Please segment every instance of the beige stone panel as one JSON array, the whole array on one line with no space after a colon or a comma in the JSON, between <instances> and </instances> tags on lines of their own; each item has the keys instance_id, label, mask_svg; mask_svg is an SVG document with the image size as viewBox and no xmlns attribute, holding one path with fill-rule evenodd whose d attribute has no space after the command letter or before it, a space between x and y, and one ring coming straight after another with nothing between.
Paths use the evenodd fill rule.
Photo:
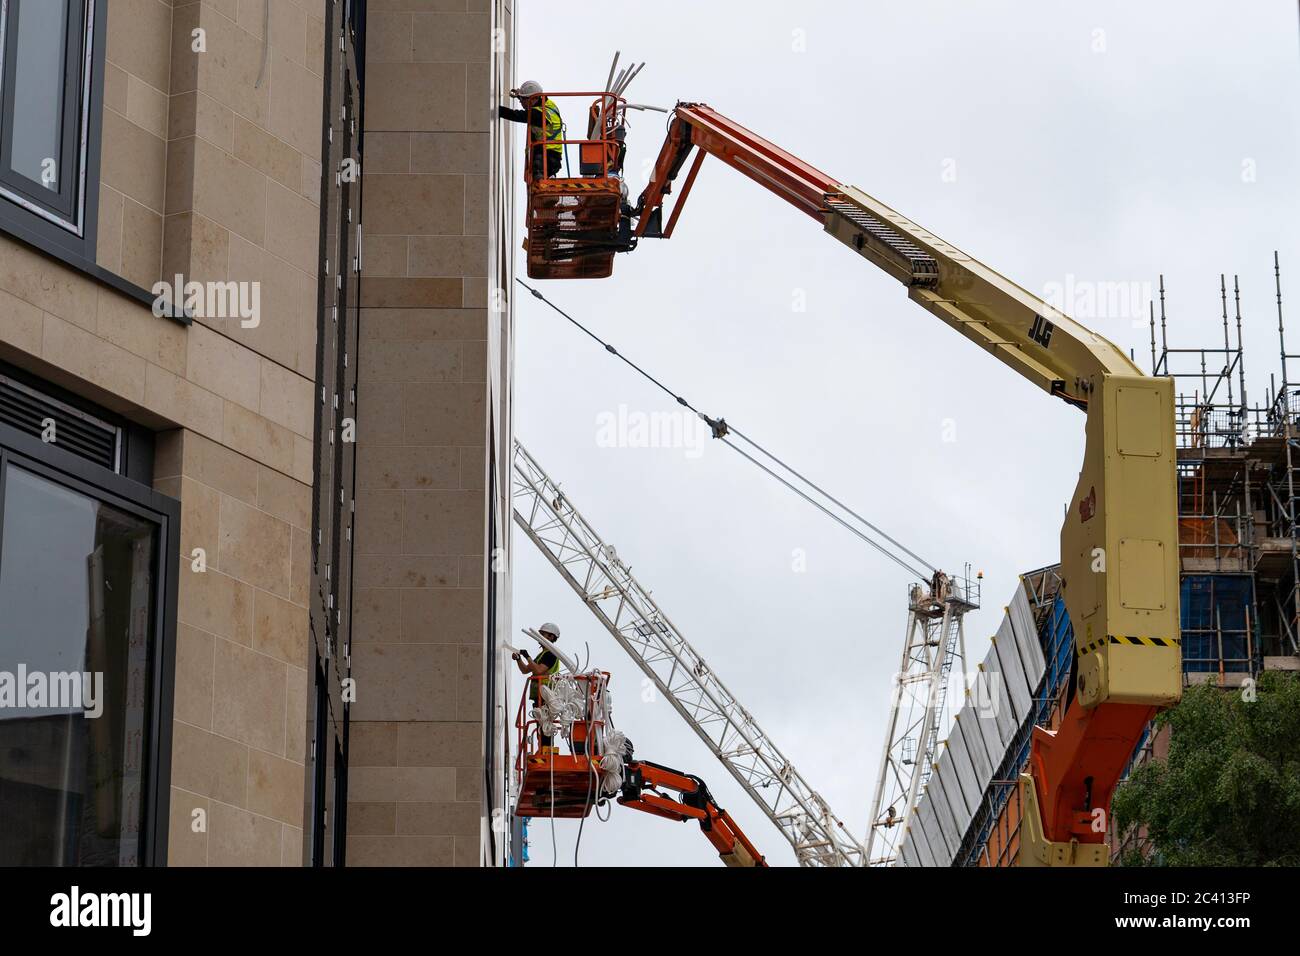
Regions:
<instances>
[{"instance_id":1,"label":"beige stone panel","mask_svg":"<svg viewBox=\"0 0 1300 956\"><path fill-rule=\"evenodd\" d=\"M218 565L222 571L253 585L288 598L291 567L290 548L290 525L232 498L223 498L220 504L219 556Z\"/></svg>"},{"instance_id":2,"label":"beige stone panel","mask_svg":"<svg viewBox=\"0 0 1300 956\"><path fill-rule=\"evenodd\" d=\"M314 479L316 465L314 460L313 443L311 439L294 434L294 459L291 477L298 482L310 485Z\"/></svg>"},{"instance_id":3,"label":"beige stone panel","mask_svg":"<svg viewBox=\"0 0 1300 956\"><path fill-rule=\"evenodd\" d=\"M285 367L298 368L302 360L301 297L305 287L303 274L282 260L268 254L259 246L232 234L229 244L229 280L244 282L256 282L260 291L260 320L257 326L245 329L240 323L230 323L226 331L230 337ZM309 375L314 375L314 341L310 356Z\"/></svg>"},{"instance_id":4,"label":"beige stone panel","mask_svg":"<svg viewBox=\"0 0 1300 956\"><path fill-rule=\"evenodd\" d=\"M449 767L431 766L410 766L406 767L386 766L349 766L349 799L361 802L387 803L405 800L452 801L455 789L455 770ZM440 725L423 723L410 726L428 727Z\"/></svg>"},{"instance_id":5,"label":"beige stone panel","mask_svg":"<svg viewBox=\"0 0 1300 956\"><path fill-rule=\"evenodd\" d=\"M432 723L406 722L398 725L398 766L405 768L434 768L449 775L453 782L451 790L453 795L432 795L419 798L429 800L450 800L454 798L454 771L447 768L482 764L482 728L480 723L459 723L437 722Z\"/></svg>"},{"instance_id":6,"label":"beige stone panel","mask_svg":"<svg viewBox=\"0 0 1300 956\"><path fill-rule=\"evenodd\" d=\"M404 441L402 406L402 386L362 381L360 387L364 389L365 399L359 406L357 416L357 437L359 446L368 448L376 445L399 444ZM358 467L365 456L358 454Z\"/></svg>"},{"instance_id":7,"label":"beige stone panel","mask_svg":"<svg viewBox=\"0 0 1300 956\"><path fill-rule=\"evenodd\" d=\"M394 278L370 277L362 282L360 291L361 305L365 308L420 308L437 307L448 308L460 306L464 299L463 285L466 280L445 278Z\"/></svg>"},{"instance_id":8,"label":"beige stone panel","mask_svg":"<svg viewBox=\"0 0 1300 956\"><path fill-rule=\"evenodd\" d=\"M406 174L412 172L412 134L408 132L384 132L367 132L365 142L364 172L368 174ZM444 173L450 170L437 169L416 170L414 171ZM418 135L435 135L440 136L453 134L413 134Z\"/></svg>"},{"instance_id":9,"label":"beige stone panel","mask_svg":"<svg viewBox=\"0 0 1300 956\"><path fill-rule=\"evenodd\" d=\"M229 270L229 230L200 215L186 212L168 216L164 223L164 245L163 276L165 281L174 284L176 275L180 274L186 282L192 280L202 282L225 281ZM225 326L225 321L203 316L202 323L210 327L221 328Z\"/></svg>"},{"instance_id":10,"label":"beige stone panel","mask_svg":"<svg viewBox=\"0 0 1300 956\"><path fill-rule=\"evenodd\" d=\"M309 530L311 521L311 487L271 469L259 465L257 477L257 504L260 509L296 527Z\"/></svg>"},{"instance_id":11,"label":"beige stone panel","mask_svg":"<svg viewBox=\"0 0 1300 956\"><path fill-rule=\"evenodd\" d=\"M357 457L357 485L360 490L384 489L395 490L421 490L459 487L458 450L454 447L398 445L392 446L378 445L366 449L365 454Z\"/></svg>"},{"instance_id":12,"label":"beige stone panel","mask_svg":"<svg viewBox=\"0 0 1300 956\"><path fill-rule=\"evenodd\" d=\"M488 463L485 446L479 447L461 447L460 476L460 488L467 490L482 490L486 487L485 474Z\"/></svg>"},{"instance_id":13,"label":"beige stone panel","mask_svg":"<svg viewBox=\"0 0 1300 956\"><path fill-rule=\"evenodd\" d=\"M353 612L351 640L354 645L367 642L400 642L400 619L401 597L405 589L387 588L355 588L353 596ZM413 590L409 593L424 593Z\"/></svg>"},{"instance_id":14,"label":"beige stone panel","mask_svg":"<svg viewBox=\"0 0 1300 956\"><path fill-rule=\"evenodd\" d=\"M106 61L104 71L104 95L103 102L105 106L125 116L128 112L128 74L118 66Z\"/></svg>"},{"instance_id":15,"label":"beige stone panel","mask_svg":"<svg viewBox=\"0 0 1300 956\"><path fill-rule=\"evenodd\" d=\"M488 170L490 143L489 134L481 132L441 132L435 133L417 132L411 134L410 171L414 173L465 174L486 174ZM370 142L368 137L366 146L369 151Z\"/></svg>"},{"instance_id":16,"label":"beige stone panel","mask_svg":"<svg viewBox=\"0 0 1300 956\"><path fill-rule=\"evenodd\" d=\"M362 382L373 381L412 383L443 383L460 381L460 343L449 342L370 342L360 353L358 373Z\"/></svg>"},{"instance_id":17,"label":"beige stone panel","mask_svg":"<svg viewBox=\"0 0 1300 956\"><path fill-rule=\"evenodd\" d=\"M42 349L43 315L39 308L0 289L0 340L6 344L34 356L40 355Z\"/></svg>"},{"instance_id":18,"label":"beige stone panel","mask_svg":"<svg viewBox=\"0 0 1300 956\"><path fill-rule=\"evenodd\" d=\"M482 798L482 768L478 766L471 767L457 767L456 772L456 800L462 802L473 802L477 804Z\"/></svg>"},{"instance_id":19,"label":"beige stone panel","mask_svg":"<svg viewBox=\"0 0 1300 956\"><path fill-rule=\"evenodd\" d=\"M484 676L482 642L471 645L462 645L457 648L457 719L469 722L482 720L484 715L483 688Z\"/></svg>"},{"instance_id":20,"label":"beige stone panel","mask_svg":"<svg viewBox=\"0 0 1300 956\"><path fill-rule=\"evenodd\" d=\"M213 635L187 625L180 625L177 630L175 677L174 718L204 730L210 729L213 705Z\"/></svg>"},{"instance_id":21,"label":"beige stone panel","mask_svg":"<svg viewBox=\"0 0 1300 956\"><path fill-rule=\"evenodd\" d=\"M354 554L385 554L394 555L403 553L404 493L400 491L370 491L358 493L356 499L356 530L354 538Z\"/></svg>"},{"instance_id":22,"label":"beige stone panel","mask_svg":"<svg viewBox=\"0 0 1300 956\"><path fill-rule=\"evenodd\" d=\"M453 866L459 868L473 868L483 865L482 858L481 835L474 836L456 836L452 838L454 843Z\"/></svg>"},{"instance_id":23,"label":"beige stone panel","mask_svg":"<svg viewBox=\"0 0 1300 956\"><path fill-rule=\"evenodd\" d=\"M178 621L242 645L250 645L252 637L253 592L250 586L210 567L206 572L193 571L191 557L183 554L180 558Z\"/></svg>"},{"instance_id":24,"label":"beige stone panel","mask_svg":"<svg viewBox=\"0 0 1300 956\"><path fill-rule=\"evenodd\" d=\"M292 473L295 460L294 433L237 404L227 401L224 408L223 443L242 454L263 462L285 473Z\"/></svg>"},{"instance_id":25,"label":"beige stone panel","mask_svg":"<svg viewBox=\"0 0 1300 956\"><path fill-rule=\"evenodd\" d=\"M187 329L175 321L155 317L149 308L113 289L100 287L98 296L97 319L97 332L100 337L176 374L185 374Z\"/></svg>"},{"instance_id":26,"label":"beige stone panel","mask_svg":"<svg viewBox=\"0 0 1300 956\"><path fill-rule=\"evenodd\" d=\"M95 329L95 312L99 284L80 273L18 242L0 242L0 288L50 313L88 330Z\"/></svg>"},{"instance_id":27,"label":"beige stone panel","mask_svg":"<svg viewBox=\"0 0 1300 956\"><path fill-rule=\"evenodd\" d=\"M269 58L269 69L271 80L269 123L265 124L270 131L304 154L317 155L320 149L323 84L322 78L299 63L294 62L273 46Z\"/></svg>"},{"instance_id":28,"label":"beige stone panel","mask_svg":"<svg viewBox=\"0 0 1300 956\"><path fill-rule=\"evenodd\" d=\"M258 464L218 443L199 436L186 434L184 444L184 474L216 489L224 494L254 505L258 503Z\"/></svg>"},{"instance_id":29,"label":"beige stone panel","mask_svg":"<svg viewBox=\"0 0 1300 956\"><path fill-rule=\"evenodd\" d=\"M251 7L257 4L259 0L202 0L205 4L232 22L238 22L241 7ZM173 4L179 7L185 4L194 2L191 0L172 0ZM261 20L260 13L257 22L257 36L261 36ZM261 10L260 4L256 9Z\"/></svg>"},{"instance_id":30,"label":"beige stone panel","mask_svg":"<svg viewBox=\"0 0 1300 956\"><path fill-rule=\"evenodd\" d=\"M362 228L365 235L461 235L464 219L465 177L461 175L402 175L372 174L368 172L364 175L363 210Z\"/></svg>"},{"instance_id":31,"label":"beige stone panel","mask_svg":"<svg viewBox=\"0 0 1300 956\"><path fill-rule=\"evenodd\" d=\"M390 835L395 833L396 817L396 803L353 802L350 798L347 809L347 830L349 835Z\"/></svg>"},{"instance_id":32,"label":"beige stone panel","mask_svg":"<svg viewBox=\"0 0 1300 956\"><path fill-rule=\"evenodd\" d=\"M106 57L129 73L141 78L156 89L167 89L169 81L172 11L171 6L158 0L115 0L109 7L106 29Z\"/></svg>"},{"instance_id":33,"label":"beige stone panel","mask_svg":"<svg viewBox=\"0 0 1300 956\"><path fill-rule=\"evenodd\" d=\"M484 387L480 384L408 384L403 386L404 435L407 442L443 445L481 444L485 426Z\"/></svg>"},{"instance_id":34,"label":"beige stone panel","mask_svg":"<svg viewBox=\"0 0 1300 956\"><path fill-rule=\"evenodd\" d=\"M209 816L208 862L209 866L279 866L282 858L282 824L272 819L219 802L213 802Z\"/></svg>"},{"instance_id":35,"label":"beige stone panel","mask_svg":"<svg viewBox=\"0 0 1300 956\"><path fill-rule=\"evenodd\" d=\"M308 620L306 611L275 595L259 589L254 592L254 618L253 649L299 668L305 659Z\"/></svg>"},{"instance_id":36,"label":"beige stone panel","mask_svg":"<svg viewBox=\"0 0 1300 956\"><path fill-rule=\"evenodd\" d=\"M207 865L207 853L208 829L206 825L196 833L194 826L196 810L201 810L205 821L209 814L210 804L209 799L172 786L170 790L167 865L175 867L199 867Z\"/></svg>"},{"instance_id":37,"label":"beige stone panel","mask_svg":"<svg viewBox=\"0 0 1300 956\"><path fill-rule=\"evenodd\" d=\"M459 564L454 556L417 556L359 555L354 558L354 575L355 585L360 588L403 588L456 587L458 582Z\"/></svg>"},{"instance_id":38,"label":"beige stone panel","mask_svg":"<svg viewBox=\"0 0 1300 956\"><path fill-rule=\"evenodd\" d=\"M323 75L325 67L324 51L326 27L322 16L313 15L313 11L309 8L307 12L305 41L306 49L306 64L311 71L319 75Z\"/></svg>"},{"instance_id":39,"label":"beige stone panel","mask_svg":"<svg viewBox=\"0 0 1300 956\"><path fill-rule=\"evenodd\" d=\"M127 100L125 114L128 119L158 137L165 139L168 134L168 97L159 89L152 86L133 75L128 75Z\"/></svg>"},{"instance_id":40,"label":"beige stone panel","mask_svg":"<svg viewBox=\"0 0 1300 956\"><path fill-rule=\"evenodd\" d=\"M190 430L217 440L222 437L224 421L224 403L220 397L197 386L185 379L153 364L148 364L145 369L144 394L141 404L147 409Z\"/></svg>"},{"instance_id":41,"label":"beige stone panel","mask_svg":"<svg viewBox=\"0 0 1300 956\"><path fill-rule=\"evenodd\" d=\"M167 478L179 477L183 471L184 445L185 430L180 428L155 432L154 465L154 482Z\"/></svg>"},{"instance_id":42,"label":"beige stone panel","mask_svg":"<svg viewBox=\"0 0 1300 956\"><path fill-rule=\"evenodd\" d=\"M463 286L463 299L461 305L468 309L486 309L488 302L488 280L484 278L465 278Z\"/></svg>"},{"instance_id":43,"label":"beige stone panel","mask_svg":"<svg viewBox=\"0 0 1300 956\"><path fill-rule=\"evenodd\" d=\"M303 794L304 784L303 765L254 749L249 754L248 777L248 809L290 825L301 822L303 815Z\"/></svg>"},{"instance_id":44,"label":"beige stone panel","mask_svg":"<svg viewBox=\"0 0 1300 956\"><path fill-rule=\"evenodd\" d=\"M103 114L101 160L101 178L105 183L159 213L163 213L167 146L162 138L147 131L111 109L104 109Z\"/></svg>"},{"instance_id":45,"label":"beige stone panel","mask_svg":"<svg viewBox=\"0 0 1300 956\"><path fill-rule=\"evenodd\" d=\"M345 840L348 866L365 867L375 866L382 867L448 867L454 863L454 837L414 836L349 836Z\"/></svg>"},{"instance_id":46,"label":"beige stone panel","mask_svg":"<svg viewBox=\"0 0 1300 956\"><path fill-rule=\"evenodd\" d=\"M271 47L300 65L306 65L306 17L300 6L293 2L273 3L269 10Z\"/></svg>"},{"instance_id":47,"label":"beige stone panel","mask_svg":"<svg viewBox=\"0 0 1300 956\"><path fill-rule=\"evenodd\" d=\"M397 725L389 722L375 722L353 721L350 728L349 767L395 767L397 763Z\"/></svg>"},{"instance_id":48,"label":"beige stone panel","mask_svg":"<svg viewBox=\"0 0 1300 956\"><path fill-rule=\"evenodd\" d=\"M252 351L198 322L190 326L187 340L188 376L194 383L250 410L257 410L260 404L261 382L261 359Z\"/></svg>"},{"instance_id":49,"label":"beige stone panel","mask_svg":"<svg viewBox=\"0 0 1300 956\"><path fill-rule=\"evenodd\" d=\"M320 162L303 154L301 161L300 180L298 186L300 193L318 208L322 188L322 166Z\"/></svg>"},{"instance_id":50,"label":"beige stone panel","mask_svg":"<svg viewBox=\"0 0 1300 956\"><path fill-rule=\"evenodd\" d=\"M168 133L170 140L198 136L225 151L234 151L234 129L236 114L230 109L203 92L191 90L171 97Z\"/></svg>"},{"instance_id":51,"label":"beige stone panel","mask_svg":"<svg viewBox=\"0 0 1300 956\"><path fill-rule=\"evenodd\" d=\"M284 664L242 646L226 641L217 641L214 655L214 702L213 725L214 731L255 748L279 755L285 752L286 685Z\"/></svg>"},{"instance_id":52,"label":"beige stone panel","mask_svg":"<svg viewBox=\"0 0 1300 956\"><path fill-rule=\"evenodd\" d=\"M271 361L263 359L261 365L260 411L264 416L304 437L312 436L314 423L313 382Z\"/></svg>"},{"instance_id":53,"label":"beige stone panel","mask_svg":"<svg viewBox=\"0 0 1300 956\"><path fill-rule=\"evenodd\" d=\"M161 275L163 232L163 220L160 214L141 205L126 198L123 211L121 246L121 276L142 288L151 290Z\"/></svg>"},{"instance_id":54,"label":"beige stone panel","mask_svg":"<svg viewBox=\"0 0 1300 956\"><path fill-rule=\"evenodd\" d=\"M304 667L290 666L286 668L286 758L301 764L305 764L306 754L306 727L304 718L307 711L308 673ZM305 646L302 655L306 656Z\"/></svg>"},{"instance_id":55,"label":"beige stone panel","mask_svg":"<svg viewBox=\"0 0 1300 956\"><path fill-rule=\"evenodd\" d=\"M481 554L484 546L484 496L480 491L442 491L406 492L405 522L402 537L402 550L408 555L431 554Z\"/></svg>"},{"instance_id":56,"label":"beige stone panel","mask_svg":"<svg viewBox=\"0 0 1300 956\"><path fill-rule=\"evenodd\" d=\"M171 96L192 92L198 87L198 64L200 54L193 50L193 31L199 26L201 6L197 1L174 6L171 27L170 84L165 88Z\"/></svg>"},{"instance_id":57,"label":"beige stone panel","mask_svg":"<svg viewBox=\"0 0 1300 956\"><path fill-rule=\"evenodd\" d=\"M396 804L396 833L403 834L442 836L473 836L480 832L481 820L479 804L462 803L402 802Z\"/></svg>"},{"instance_id":58,"label":"beige stone panel","mask_svg":"<svg viewBox=\"0 0 1300 956\"><path fill-rule=\"evenodd\" d=\"M487 63L491 54L490 18L487 14L430 12L413 14L413 36L414 60L418 62L457 63Z\"/></svg>"},{"instance_id":59,"label":"beige stone panel","mask_svg":"<svg viewBox=\"0 0 1300 956\"><path fill-rule=\"evenodd\" d=\"M486 132L497 119L497 111L496 104L491 95L489 81L490 75L488 70L470 67L466 79L466 98L467 106L464 130L474 132Z\"/></svg>"},{"instance_id":60,"label":"beige stone panel","mask_svg":"<svg viewBox=\"0 0 1300 956\"><path fill-rule=\"evenodd\" d=\"M488 177L483 175L465 175L465 209L463 230L466 236L486 237L488 230ZM467 269L466 275L481 276L487 274L484 265L471 271ZM483 248L486 256L486 243Z\"/></svg>"},{"instance_id":61,"label":"beige stone panel","mask_svg":"<svg viewBox=\"0 0 1300 956\"><path fill-rule=\"evenodd\" d=\"M465 342L461 344L462 363L462 381L468 383L483 383L487 382L488 360L486 342L482 340Z\"/></svg>"},{"instance_id":62,"label":"beige stone panel","mask_svg":"<svg viewBox=\"0 0 1300 956\"><path fill-rule=\"evenodd\" d=\"M240 807L247 806L247 780L249 764L249 750L244 744L176 720L173 726L172 768L172 783L177 787Z\"/></svg>"},{"instance_id":63,"label":"beige stone panel","mask_svg":"<svg viewBox=\"0 0 1300 956\"><path fill-rule=\"evenodd\" d=\"M122 237L123 195L109 187L101 185L99 201L96 242L96 264L117 274L121 270Z\"/></svg>"},{"instance_id":64,"label":"beige stone panel","mask_svg":"<svg viewBox=\"0 0 1300 956\"><path fill-rule=\"evenodd\" d=\"M363 309L360 324L360 336L363 343L379 341L394 341L411 342L449 339L454 340L482 340L486 338L487 310L454 308L442 309L390 309Z\"/></svg>"},{"instance_id":65,"label":"beige stone panel","mask_svg":"<svg viewBox=\"0 0 1300 956\"><path fill-rule=\"evenodd\" d=\"M364 271L366 277L403 277L407 275L408 241L405 236L367 236L364 241Z\"/></svg>"},{"instance_id":66,"label":"beige stone panel","mask_svg":"<svg viewBox=\"0 0 1300 956\"><path fill-rule=\"evenodd\" d=\"M480 588L485 587L487 568L486 558L483 554L477 555L463 555L458 558L459 580L462 586Z\"/></svg>"},{"instance_id":67,"label":"beige stone panel","mask_svg":"<svg viewBox=\"0 0 1300 956\"><path fill-rule=\"evenodd\" d=\"M168 216L193 211L194 205L195 153L197 141L194 136L171 140L168 145L165 179L165 211Z\"/></svg>"},{"instance_id":68,"label":"beige stone panel","mask_svg":"<svg viewBox=\"0 0 1300 956\"><path fill-rule=\"evenodd\" d=\"M436 644L357 644L352 650L352 672L357 680L356 701L351 710L358 721L453 721L456 717L456 646Z\"/></svg>"},{"instance_id":69,"label":"beige stone panel","mask_svg":"<svg viewBox=\"0 0 1300 956\"><path fill-rule=\"evenodd\" d=\"M291 534L291 586L290 599L296 604L303 607L307 606L310 596L311 553L310 544L310 532L294 527Z\"/></svg>"},{"instance_id":70,"label":"beige stone panel","mask_svg":"<svg viewBox=\"0 0 1300 956\"><path fill-rule=\"evenodd\" d=\"M440 277L485 275L487 267L487 240L485 236L412 237L410 241L409 272L410 276L425 276Z\"/></svg>"},{"instance_id":71,"label":"beige stone panel","mask_svg":"<svg viewBox=\"0 0 1300 956\"><path fill-rule=\"evenodd\" d=\"M284 259L307 275L315 275L319 244L320 224L318 207L302 196L295 187L285 188L275 183L270 183L267 192L266 250Z\"/></svg>"},{"instance_id":72,"label":"beige stone panel","mask_svg":"<svg viewBox=\"0 0 1300 956\"><path fill-rule=\"evenodd\" d=\"M295 368L300 374L314 380L315 376L315 362L318 327L318 283L316 277L302 274L297 277L299 289L297 314L298 318L298 358Z\"/></svg>"},{"instance_id":73,"label":"beige stone panel","mask_svg":"<svg viewBox=\"0 0 1300 956\"><path fill-rule=\"evenodd\" d=\"M137 404L141 403L144 397L145 360L99 337L48 313L44 315L41 354L44 359L71 374Z\"/></svg>"},{"instance_id":74,"label":"beige stone panel","mask_svg":"<svg viewBox=\"0 0 1300 956\"><path fill-rule=\"evenodd\" d=\"M483 642L485 605L483 589L463 586L459 588L411 589L401 591L401 611L400 638L390 638L406 643L432 643L478 645Z\"/></svg>"},{"instance_id":75,"label":"beige stone panel","mask_svg":"<svg viewBox=\"0 0 1300 956\"><path fill-rule=\"evenodd\" d=\"M260 246L265 238L267 181L265 175L201 139L194 139L194 210Z\"/></svg>"},{"instance_id":76,"label":"beige stone panel","mask_svg":"<svg viewBox=\"0 0 1300 956\"><path fill-rule=\"evenodd\" d=\"M233 151L236 158L265 174L276 182L295 190L300 187L302 173L300 154L291 146L240 116L233 115ZM273 219L273 212L267 213Z\"/></svg>"},{"instance_id":77,"label":"beige stone panel","mask_svg":"<svg viewBox=\"0 0 1300 956\"><path fill-rule=\"evenodd\" d=\"M303 867L303 832L301 827L285 824L283 827L281 867Z\"/></svg>"},{"instance_id":78,"label":"beige stone panel","mask_svg":"<svg viewBox=\"0 0 1300 956\"><path fill-rule=\"evenodd\" d=\"M461 64L409 63L379 63L367 65L365 100L365 120L367 130L402 130L409 131L464 130L466 126L465 99L458 93L466 88L466 67ZM439 95L430 95L433 90L439 91Z\"/></svg>"},{"instance_id":79,"label":"beige stone panel","mask_svg":"<svg viewBox=\"0 0 1300 956\"><path fill-rule=\"evenodd\" d=\"M262 62L262 41L226 18L203 11L202 24L207 34L207 53L198 55L197 88L204 91L235 112L264 127L268 126L270 91L274 78L271 69L259 88L257 84Z\"/></svg>"},{"instance_id":80,"label":"beige stone panel","mask_svg":"<svg viewBox=\"0 0 1300 956\"><path fill-rule=\"evenodd\" d=\"M182 555L192 555L195 548L201 548L205 551L210 568L226 571L219 562L218 549L219 539L220 493L215 489L189 478L180 478L181 520L180 542Z\"/></svg>"},{"instance_id":81,"label":"beige stone panel","mask_svg":"<svg viewBox=\"0 0 1300 956\"><path fill-rule=\"evenodd\" d=\"M412 14L408 12L391 12L377 11L372 14L368 13L366 27L366 64L379 63L411 62L413 58L413 35Z\"/></svg>"}]
</instances>

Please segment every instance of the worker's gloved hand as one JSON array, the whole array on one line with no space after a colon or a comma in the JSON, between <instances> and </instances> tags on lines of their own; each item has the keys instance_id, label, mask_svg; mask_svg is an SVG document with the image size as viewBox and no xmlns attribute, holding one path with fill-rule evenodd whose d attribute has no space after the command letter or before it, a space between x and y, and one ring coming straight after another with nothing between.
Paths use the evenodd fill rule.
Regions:
<instances>
[{"instance_id":1,"label":"worker's gloved hand","mask_svg":"<svg viewBox=\"0 0 1300 956\"><path fill-rule=\"evenodd\" d=\"M512 98L521 99L522 95L518 88L512 88L509 92L509 94Z\"/></svg>"}]
</instances>

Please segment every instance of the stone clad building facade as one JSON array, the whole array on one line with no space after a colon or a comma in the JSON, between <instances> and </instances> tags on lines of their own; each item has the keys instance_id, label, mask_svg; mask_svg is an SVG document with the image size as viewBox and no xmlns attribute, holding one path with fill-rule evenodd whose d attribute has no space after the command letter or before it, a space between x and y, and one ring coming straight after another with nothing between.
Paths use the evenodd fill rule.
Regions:
<instances>
[{"instance_id":1,"label":"stone clad building facade","mask_svg":"<svg viewBox=\"0 0 1300 956\"><path fill-rule=\"evenodd\" d=\"M0 863L87 865L492 865L506 858L492 812L504 805L504 739L496 632L508 624L508 560L488 561L508 532L510 308L489 290L510 285L512 149L491 117L510 80L510 5L466 0L11 0L3 5L0 142L0 814L29 824L0 836ZM3 673L98 674L103 714L53 700L5 699Z\"/></svg>"}]
</instances>

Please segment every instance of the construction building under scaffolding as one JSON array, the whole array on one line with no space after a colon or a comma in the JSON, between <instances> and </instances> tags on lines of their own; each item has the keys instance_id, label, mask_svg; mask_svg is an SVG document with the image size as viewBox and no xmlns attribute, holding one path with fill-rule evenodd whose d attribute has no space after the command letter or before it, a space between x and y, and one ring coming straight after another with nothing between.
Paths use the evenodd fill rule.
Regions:
<instances>
[{"instance_id":1,"label":"construction building under scaffolding","mask_svg":"<svg viewBox=\"0 0 1300 956\"><path fill-rule=\"evenodd\" d=\"M1171 348L1163 278L1150 314L1152 375L1172 377L1175 383L1182 655L1185 684L1212 683L1225 688L1237 688L1263 670L1300 670L1300 473L1300 379L1289 363L1300 356L1287 351L1279 263L1275 253L1273 266L1280 367L1270 378L1262 403L1248 400L1239 278L1221 276L1220 312L1223 344ZM997 678L984 688L985 701L968 698L936 760L938 769L920 796L897 860L903 865L1013 866L1019 853L1022 805L1018 778L1028 765L1033 726L1057 729L1068 697L1073 636L1055 565L1024 574L978 674ZM1165 753L1166 734L1146 733L1129 766ZM1136 835L1112 833L1110 844L1115 857L1131 848ZM1032 619L1033 641L1024 640ZM1010 720L996 715L1005 707Z\"/></svg>"}]
</instances>

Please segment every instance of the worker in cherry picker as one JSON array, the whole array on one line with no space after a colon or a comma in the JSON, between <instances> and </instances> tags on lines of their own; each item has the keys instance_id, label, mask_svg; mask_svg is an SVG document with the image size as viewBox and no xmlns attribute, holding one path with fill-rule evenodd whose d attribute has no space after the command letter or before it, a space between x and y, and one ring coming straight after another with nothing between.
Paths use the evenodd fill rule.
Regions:
<instances>
[{"instance_id":1,"label":"worker in cherry picker","mask_svg":"<svg viewBox=\"0 0 1300 956\"><path fill-rule=\"evenodd\" d=\"M563 161L563 119L555 101L545 95L539 83L534 80L527 80L519 88L511 90L511 96L519 100L525 108L515 109L504 106L498 106L498 116L503 119L527 124L528 130L526 149L526 161L530 163L533 179L553 178L558 175Z\"/></svg>"},{"instance_id":2,"label":"worker in cherry picker","mask_svg":"<svg viewBox=\"0 0 1300 956\"><path fill-rule=\"evenodd\" d=\"M531 706L536 707L540 700L540 685L547 683L560 670L560 663L556 654L549 649L544 648L536 658L532 658L526 650L516 651L512 656L518 667L520 672L533 678L529 683L528 692ZM548 622L537 628L538 632L552 642L559 642L560 632L558 625ZM556 752L552 736L539 732L541 753Z\"/></svg>"}]
</instances>

